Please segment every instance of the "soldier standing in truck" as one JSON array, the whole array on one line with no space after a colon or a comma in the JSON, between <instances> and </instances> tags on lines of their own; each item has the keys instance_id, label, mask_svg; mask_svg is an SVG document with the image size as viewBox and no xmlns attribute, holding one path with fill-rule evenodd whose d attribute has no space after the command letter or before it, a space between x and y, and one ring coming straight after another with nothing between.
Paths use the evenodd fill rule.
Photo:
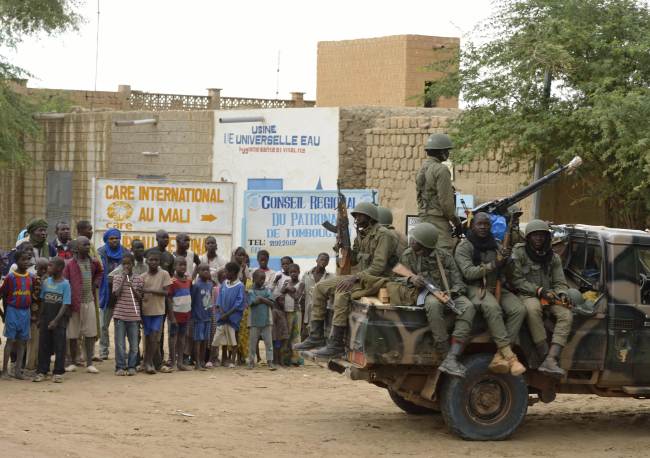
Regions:
<instances>
[{"instance_id":1,"label":"soldier standing in truck","mask_svg":"<svg viewBox=\"0 0 650 458\"><path fill-rule=\"evenodd\" d=\"M525 232L526 242L517 244L513 251L513 283L527 310L527 324L538 353L544 360L537 370L550 376L561 377L565 375L565 371L559 366L558 362L562 349L566 345L572 324L571 302L567 293L568 288L560 257L553 252L551 245L551 234L548 224L540 220L533 220L526 225ZM546 340L546 331L543 320L543 308L548 308L556 320L550 348Z\"/></svg>"},{"instance_id":2,"label":"soldier standing in truck","mask_svg":"<svg viewBox=\"0 0 650 458\"><path fill-rule=\"evenodd\" d=\"M438 246L438 230L432 223L418 223L410 233L410 245L401 256L400 262L416 275L398 279L388 284L391 304L413 305L425 287L425 283L429 282L441 289L448 300L443 301L431 294L426 295L423 304L434 341L434 349L443 360L439 367L441 372L460 377L465 377L466 369L459 360L465 344L469 339L475 314L475 308L471 301L465 296L466 288L452 255ZM452 313L447 304L449 298L453 300L457 312L450 344L445 315Z\"/></svg>"},{"instance_id":3,"label":"soldier standing in truck","mask_svg":"<svg viewBox=\"0 0 650 458\"><path fill-rule=\"evenodd\" d=\"M323 359L337 358L345 352L344 336L348 323L351 296L360 297L364 295L364 291L370 283L390 276L391 268L397 261L395 239L389 231L378 223L377 205L367 202L357 204L352 212L358 231L358 235L354 242L352 250L352 265L358 265L360 270L356 275L339 276L319 282L314 289L309 338L293 347L297 350L309 350L321 347L325 344L324 333L324 322L326 315L328 298L334 295L334 311L330 336L325 347L313 353L315 357Z\"/></svg>"},{"instance_id":4,"label":"soldier standing in truck","mask_svg":"<svg viewBox=\"0 0 650 458\"><path fill-rule=\"evenodd\" d=\"M489 367L492 372L519 375L525 373L525 368L518 360L511 347L516 340L526 315L526 310L522 302L518 297L503 286L504 270L510 262L510 250L501 247L491 232L491 222L488 214L481 212L474 215L466 238L462 239L456 248L454 255L458 267L467 286L468 297L483 315L497 350ZM502 282L498 299L496 296L497 282Z\"/></svg>"},{"instance_id":5,"label":"soldier standing in truck","mask_svg":"<svg viewBox=\"0 0 650 458\"><path fill-rule=\"evenodd\" d=\"M424 147L427 157L422 164L416 178L416 184L418 211L418 216L421 222L427 222L433 224L438 232L438 248L444 249L451 253L454 246L454 241L451 235L450 222L456 227L460 227L461 222L456 213L454 190L451 181L451 174L448 168L442 163L448 159L450 150L453 146L451 141L446 134L436 133L429 136Z\"/></svg>"}]
</instances>

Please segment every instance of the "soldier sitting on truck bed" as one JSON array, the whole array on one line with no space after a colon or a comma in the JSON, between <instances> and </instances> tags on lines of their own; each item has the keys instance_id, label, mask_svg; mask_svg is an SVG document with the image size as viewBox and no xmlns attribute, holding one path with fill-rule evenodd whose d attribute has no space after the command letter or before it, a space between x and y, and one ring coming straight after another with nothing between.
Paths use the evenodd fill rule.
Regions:
<instances>
[{"instance_id":1,"label":"soldier sitting on truck bed","mask_svg":"<svg viewBox=\"0 0 650 458\"><path fill-rule=\"evenodd\" d=\"M332 329L326 346L312 354L318 358L327 359L339 357L345 352L344 336L347 328L351 296L362 297L367 284L378 279L389 277L393 266L397 261L395 240L389 230L377 223L378 219L377 205L365 202L357 204L351 213L354 218L358 231L358 235L353 244L351 260L352 264L360 266L360 271L354 275L339 276L319 282L314 289L309 337L293 348L297 350L308 350L321 347L325 344L324 335L324 323L328 298L334 295L334 314L332 320Z\"/></svg>"},{"instance_id":2,"label":"soldier sitting on truck bed","mask_svg":"<svg viewBox=\"0 0 650 458\"><path fill-rule=\"evenodd\" d=\"M510 261L510 249L501 248L491 232L491 222L488 214L482 212L474 215L466 238L457 245L454 256L458 267L467 285L468 297L483 314L492 337L498 349L488 368L494 373L510 373L517 376L525 373L525 368L518 360L512 350L511 345L516 339L526 314L526 310L521 300L514 294L503 287L504 270ZM501 282L499 293L497 291L497 282Z\"/></svg>"},{"instance_id":3,"label":"soldier sitting on truck bed","mask_svg":"<svg viewBox=\"0 0 650 458\"><path fill-rule=\"evenodd\" d=\"M527 310L527 324L538 353L544 360L537 370L548 375L559 377L564 376L565 372L558 364L558 359L570 333L573 317L570 309L572 302L567 294L568 286L564 275L561 258L551 249L551 235L549 227L543 220L533 220L526 225L525 232L526 243L518 243L513 250L513 283ZM556 321L550 349L546 340L546 331L543 321L543 310L545 306L549 308Z\"/></svg>"},{"instance_id":4,"label":"soldier sitting on truck bed","mask_svg":"<svg viewBox=\"0 0 650 458\"><path fill-rule=\"evenodd\" d=\"M416 275L391 282L387 285L390 296L390 302L394 305L413 305L425 287L425 282L429 282L442 289L443 298L451 298L454 302L458 313L455 320L450 346L445 315L449 311L446 301L442 301L431 294L427 294L424 299L424 307L429 325L433 335L435 351L444 359L439 367L440 371L463 378L467 369L457 360L463 352L463 344L469 339L476 308L465 295L466 287L451 254L445 249L435 248L438 241L438 230L433 224L424 222L415 226L410 233L410 245L400 258L400 262Z\"/></svg>"},{"instance_id":5,"label":"soldier sitting on truck bed","mask_svg":"<svg viewBox=\"0 0 650 458\"><path fill-rule=\"evenodd\" d=\"M406 237L401 233L397 231L393 225L393 216L392 212L388 207L378 206L378 223L383 226L391 232L396 241L397 245L397 255L399 258L408 246L408 241Z\"/></svg>"}]
</instances>

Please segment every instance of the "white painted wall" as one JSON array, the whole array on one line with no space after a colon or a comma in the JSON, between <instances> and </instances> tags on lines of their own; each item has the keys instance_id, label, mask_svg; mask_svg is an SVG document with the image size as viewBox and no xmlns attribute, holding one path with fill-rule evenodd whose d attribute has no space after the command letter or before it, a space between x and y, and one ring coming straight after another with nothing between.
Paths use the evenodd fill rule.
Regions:
<instances>
[{"instance_id":1,"label":"white painted wall","mask_svg":"<svg viewBox=\"0 0 650 458\"><path fill-rule=\"evenodd\" d=\"M227 181L235 183L235 206L233 246L242 245L241 241L244 195L249 178L283 178L284 190L314 190L320 178L323 189L335 189L338 172L339 108L290 108L285 109L234 110L216 111L213 162L213 181ZM293 145L236 144L238 136L247 136L248 141L259 129L267 131L259 134L281 143L296 143ZM265 122L220 123L220 118L229 119L245 117L263 117ZM248 150L252 145L254 148L279 149L279 151L269 151L261 152ZM309 138L318 139L319 145L300 144L308 142Z\"/></svg>"}]
</instances>

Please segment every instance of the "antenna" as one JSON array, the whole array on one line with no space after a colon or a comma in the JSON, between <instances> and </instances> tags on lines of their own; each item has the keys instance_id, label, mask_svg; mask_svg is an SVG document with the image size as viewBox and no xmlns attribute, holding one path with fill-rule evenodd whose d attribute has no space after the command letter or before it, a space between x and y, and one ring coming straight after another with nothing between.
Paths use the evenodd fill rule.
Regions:
<instances>
[{"instance_id":1,"label":"antenna","mask_svg":"<svg viewBox=\"0 0 650 458\"><path fill-rule=\"evenodd\" d=\"M280 74L280 58L281 52L279 49L278 54L277 60L276 81L276 89L275 96L277 100L279 97Z\"/></svg>"},{"instance_id":2,"label":"antenna","mask_svg":"<svg viewBox=\"0 0 650 458\"><path fill-rule=\"evenodd\" d=\"M97 92L98 67L99 47L98 48L99 42L99 33L100 11L100 0L97 0L97 16L96 39L96 45L95 64L94 87L94 91ZM91 98L91 110L92 110L95 97Z\"/></svg>"}]
</instances>

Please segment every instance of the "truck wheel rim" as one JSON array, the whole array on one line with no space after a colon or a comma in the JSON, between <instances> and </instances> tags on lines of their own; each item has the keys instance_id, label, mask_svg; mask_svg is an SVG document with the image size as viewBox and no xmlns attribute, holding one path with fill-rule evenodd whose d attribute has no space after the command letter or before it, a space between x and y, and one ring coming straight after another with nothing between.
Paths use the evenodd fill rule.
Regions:
<instances>
[{"instance_id":1,"label":"truck wheel rim","mask_svg":"<svg viewBox=\"0 0 650 458\"><path fill-rule=\"evenodd\" d=\"M501 379L490 377L486 377L479 380L470 387L467 406L469 415L476 421L485 424L492 424L501 420L507 413L509 409L510 401L509 391L505 383Z\"/></svg>"}]
</instances>

